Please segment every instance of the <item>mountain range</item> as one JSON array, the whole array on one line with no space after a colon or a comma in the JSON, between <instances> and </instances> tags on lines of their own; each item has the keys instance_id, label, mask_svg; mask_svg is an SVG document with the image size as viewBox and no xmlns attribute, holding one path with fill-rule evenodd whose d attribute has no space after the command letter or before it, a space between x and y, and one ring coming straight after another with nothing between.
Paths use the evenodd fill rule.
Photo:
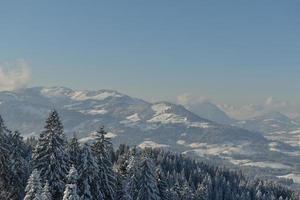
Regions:
<instances>
[{"instance_id":1,"label":"mountain range","mask_svg":"<svg viewBox=\"0 0 300 200\"><path fill-rule=\"evenodd\" d=\"M75 134L79 137L81 142L93 141L93 133L103 124L109 132L108 136L112 138L114 145L125 143L142 147L153 147L166 148L192 156L203 158L212 157L228 164L245 168L253 168L262 170L269 169L267 175L274 177L292 177L296 183L300 172L300 150L299 146L282 135L290 134L295 138L300 136L300 129L298 123L279 113L268 113L263 116L241 121L230 118L227 114L214 104L207 102L196 108L189 108L168 102L162 102L152 103L111 90L90 91L86 90L74 90L63 87L54 87L50 88L40 87L34 87L11 92L0 92L0 112L9 128L19 130L24 137L37 136L43 129L44 122L50 110L55 109L59 112L63 122L66 134L70 136Z\"/></svg>"}]
</instances>

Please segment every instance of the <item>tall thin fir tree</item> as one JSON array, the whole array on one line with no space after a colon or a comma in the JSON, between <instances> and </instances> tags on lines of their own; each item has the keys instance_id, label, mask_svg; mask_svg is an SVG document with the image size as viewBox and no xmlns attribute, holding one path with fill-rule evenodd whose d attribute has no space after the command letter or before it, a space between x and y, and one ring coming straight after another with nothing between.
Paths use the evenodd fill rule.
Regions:
<instances>
[{"instance_id":1,"label":"tall thin fir tree","mask_svg":"<svg viewBox=\"0 0 300 200\"><path fill-rule=\"evenodd\" d=\"M81 152L80 145L76 136L74 135L71 139L68 144L68 152L70 160L70 163L76 167L78 170L79 165L81 161L80 160Z\"/></svg>"},{"instance_id":2,"label":"tall thin fir tree","mask_svg":"<svg viewBox=\"0 0 300 200\"><path fill-rule=\"evenodd\" d=\"M42 192L42 187L41 183L40 172L37 170L33 170L33 171L28 180L28 182L25 190L26 194L24 198L24 200L42 200L41 194Z\"/></svg>"},{"instance_id":3,"label":"tall thin fir tree","mask_svg":"<svg viewBox=\"0 0 300 200\"><path fill-rule=\"evenodd\" d=\"M102 127L96 132L95 137L95 143L93 147L93 151L96 157L96 159L99 169L101 181L101 190L103 194L105 199L110 200L114 200L115 192L116 179L115 174L113 170L113 166L111 157L113 148L112 149L112 144L109 138L106 137L107 133L104 129L104 127Z\"/></svg>"},{"instance_id":4,"label":"tall thin fir tree","mask_svg":"<svg viewBox=\"0 0 300 200\"><path fill-rule=\"evenodd\" d=\"M160 200L159 191L155 177L155 170L151 159L146 157L142 159L141 167L140 165L141 172L138 183L139 183L138 188L138 193L137 200Z\"/></svg>"},{"instance_id":5,"label":"tall thin fir tree","mask_svg":"<svg viewBox=\"0 0 300 200\"><path fill-rule=\"evenodd\" d=\"M195 193L195 200L207 200L209 198L208 191L207 187L205 185L201 184L199 184Z\"/></svg>"},{"instance_id":6,"label":"tall thin fir tree","mask_svg":"<svg viewBox=\"0 0 300 200\"><path fill-rule=\"evenodd\" d=\"M55 199L61 199L64 189L66 177L68 169L68 157L65 148L66 141L65 136L63 132L63 127L58 114L55 110L50 113L48 118L46 121L45 130L41 133L37 144L34 150L33 155L33 165L34 169L38 169L41 173L42 180L44 181L48 180L52 197Z\"/></svg>"},{"instance_id":7,"label":"tall thin fir tree","mask_svg":"<svg viewBox=\"0 0 300 200\"><path fill-rule=\"evenodd\" d=\"M78 194L77 184L78 178L78 173L75 167L73 165L70 169L68 176L67 175L68 183L67 182L66 187L64 193L63 200L80 200L80 198Z\"/></svg>"},{"instance_id":8,"label":"tall thin fir tree","mask_svg":"<svg viewBox=\"0 0 300 200\"><path fill-rule=\"evenodd\" d=\"M131 150L130 156L128 162L128 164L126 168L128 175L127 174L126 186L126 190L129 195L134 199L137 199L138 191L138 183L140 175L140 168L141 158L141 154L137 148L135 147L134 146Z\"/></svg>"},{"instance_id":9,"label":"tall thin fir tree","mask_svg":"<svg viewBox=\"0 0 300 200\"><path fill-rule=\"evenodd\" d=\"M21 137L19 132L15 131L14 133L10 134L9 135L10 144L11 144L9 160L9 166L11 173L11 179L12 187L11 191L13 195L9 198L13 199L20 199L24 197L24 191L27 181L29 174L29 164L27 160L26 159L26 149L25 144L23 141L23 137Z\"/></svg>"},{"instance_id":10,"label":"tall thin fir tree","mask_svg":"<svg viewBox=\"0 0 300 200\"><path fill-rule=\"evenodd\" d=\"M166 182L165 177L162 171L160 170L162 169L158 169L157 171L156 169L156 180L160 196L161 200L170 200L168 188L168 186Z\"/></svg>"},{"instance_id":11,"label":"tall thin fir tree","mask_svg":"<svg viewBox=\"0 0 300 200\"><path fill-rule=\"evenodd\" d=\"M100 180L99 169L98 165L92 152L89 144L85 144L82 150L81 158L81 162L79 166L79 177L80 175L79 181L80 195L82 199L89 200L95 199L99 200L103 199L103 195L101 189L100 191L101 186L99 180Z\"/></svg>"},{"instance_id":12,"label":"tall thin fir tree","mask_svg":"<svg viewBox=\"0 0 300 200\"><path fill-rule=\"evenodd\" d=\"M10 179L9 159L9 155L10 153L9 148L10 148L7 136L10 132L5 126L3 118L0 115L0 199L4 199L11 195L10 192L10 185L8 184Z\"/></svg>"},{"instance_id":13,"label":"tall thin fir tree","mask_svg":"<svg viewBox=\"0 0 300 200\"><path fill-rule=\"evenodd\" d=\"M43 188L41 196L43 200L52 200L52 198L49 185L48 181L47 180Z\"/></svg>"}]
</instances>

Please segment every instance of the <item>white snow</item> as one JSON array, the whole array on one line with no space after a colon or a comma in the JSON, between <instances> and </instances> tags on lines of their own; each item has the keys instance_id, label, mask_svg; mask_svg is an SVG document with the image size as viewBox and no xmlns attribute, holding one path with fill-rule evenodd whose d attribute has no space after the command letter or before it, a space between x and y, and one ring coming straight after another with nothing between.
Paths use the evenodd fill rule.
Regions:
<instances>
[{"instance_id":1,"label":"white snow","mask_svg":"<svg viewBox=\"0 0 300 200\"><path fill-rule=\"evenodd\" d=\"M300 184L300 174L295 174L291 173L293 174L289 174L281 176L277 176L278 178L282 178L291 179L296 183Z\"/></svg>"},{"instance_id":2,"label":"white snow","mask_svg":"<svg viewBox=\"0 0 300 200\"><path fill-rule=\"evenodd\" d=\"M47 97L58 97L65 96L69 95L72 91L72 90L62 87L53 87L51 88L44 88L41 90L41 94Z\"/></svg>"},{"instance_id":3,"label":"white snow","mask_svg":"<svg viewBox=\"0 0 300 200\"><path fill-rule=\"evenodd\" d=\"M186 143L186 141L182 140L178 140L176 143L180 145L185 145Z\"/></svg>"},{"instance_id":4,"label":"white snow","mask_svg":"<svg viewBox=\"0 0 300 200\"><path fill-rule=\"evenodd\" d=\"M255 152L248 150L245 148L248 144L249 143L244 143L239 145L227 144L215 144L199 143L195 143L187 144L185 141L183 142L182 143L180 139L179 142L177 140L177 144L192 148L193 149L186 152L193 152L201 156L209 155L220 156L224 157L225 156L229 156L233 154L246 155L253 155Z\"/></svg>"},{"instance_id":5,"label":"white snow","mask_svg":"<svg viewBox=\"0 0 300 200\"><path fill-rule=\"evenodd\" d=\"M84 114L97 115L102 114L102 115L107 113L108 111L104 109L92 109L88 110L84 110L78 111Z\"/></svg>"},{"instance_id":6,"label":"white snow","mask_svg":"<svg viewBox=\"0 0 300 200\"><path fill-rule=\"evenodd\" d=\"M156 115L164 113L172 108L164 103L158 103L160 104L156 104L151 107L154 112L155 110L156 114Z\"/></svg>"},{"instance_id":7,"label":"white snow","mask_svg":"<svg viewBox=\"0 0 300 200\"><path fill-rule=\"evenodd\" d=\"M156 143L150 140L146 140L148 141L145 141L139 145L137 146L143 149L144 148L168 148L169 146L170 145Z\"/></svg>"},{"instance_id":8,"label":"white snow","mask_svg":"<svg viewBox=\"0 0 300 200\"><path fill-rule=\"evenodd\" d=\"M93 142L95 138L95 132L92 132L89 136L81 138L78 140L80 144L81 142L82 144L85 143L89 142ZM115 133L109 132L104 136L107 138L113 138L117 136Z\"/></svg>"},{"instance_id":9,"label":"white snow","mask_svg":"<svg viewBox=\"0 0 300 200\"><path fill-rule=\"evenodd\" d=\"M291 134L300 134L300 130L297 130L289 132Z\"/></svg>"},{"instance_id":10,"label":"white snow","mask_svg":"<svg viewBox=\"0 0 300 200\"><path fill-rule=\"evenodd\" d=\"M138 113L136 113L132 115L126 117L126 119L121 121L120 123L123 124L130 126L134 125L141 120L139 117Z\"/></svg>"},{"instance_id":11,"label":"white snow","mask_svg":"<svg viewBox=\"0 0 300 200\"><path fill-rule=\"evenodd\" d=\"M200 128L205 129L212 127L209 123L205 122L190 122L188 123L189 127L196 127Z\"/></svg>"},{"instance_id":12,"label":"white snow","mask_svg":"<svg viewBox=\"0 0 300 200\"><path fill-rule=\"evenodd\" d=\"M291 169L291 166L289 166L284 164L268 161L264 161L260 162L251 162L243 164L242 166L251 166L263 168L281 169Z\"/></svg>"},{"instance_id":13,"label":"white snow","mask_svg":"<svg viewBox=\"0 0 300 200\"><path fill-rule=\"evenodd\" d=\"M89 91L75 91L71 96L70 94L71 99L78 101L91 100L103 100L109 97L121 97L123 96L117 93L118 92L110 91L104 91L100 93L94 94L96 95L91 95Z\"/></svg>"},{"instance_id":14,"label":"white snow","mask_svg":"<svg viewBox=\"0 0 300 200\"><path fill-rule=\"evenodd\" d=\"M226 159L230 161L232 163L236 165L241 165L251 162L251 160L244 159L238 160L234 159L230 157L226 157Z\"/></svg>"},{"instance_id":15,"label":"white snow","mask_svg":"<svg viewBox=\"0 0 300 200\"><path fill-rule=\"evenodd\" d=\"M138 113L136 113L127 117L126 118L128 121L133 122L137 122L141 120L139 117Z\"/></svg>"},{"instance_id":16,"label":"white snow","mask_svg":"<svg viewBox=\"0 0 300 200\"><path fill-rule=\"evenodd\" d=\"M184 124L188 126L189 127L195 127L204 129L213 127L207 122L194 122L188 121L187 117L181 116L174 113L170 113L169 110L170 112L171 107L163 103L159 103L161 104L156 104L152 106L152 110L155 111L154 117L146 121L152 123L172 124Z\"/></svg>"},{"instance_id":17,"label":"white snow","mask_svg":"<svg viewBox=\"0 0 300 200\"><path fill-rule=\"evenodd\" d=\"M181 136L183 137L187 136L187 133L182 133Z\"/></svg>"}]
</instances>

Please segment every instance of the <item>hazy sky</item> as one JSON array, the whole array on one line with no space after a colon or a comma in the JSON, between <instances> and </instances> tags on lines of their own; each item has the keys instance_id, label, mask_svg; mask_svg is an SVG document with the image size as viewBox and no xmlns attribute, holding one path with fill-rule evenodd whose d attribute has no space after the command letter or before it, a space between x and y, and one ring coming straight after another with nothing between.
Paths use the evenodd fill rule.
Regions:
<instances>
[{"instance_id":1,"label":"hazy sky","mask_svg":"<svg viewBox=\"0 0 300 200\"><path fill-rule=\"evenodd\" d=\"M14 77L13 71L19 74L13 84L19 83L23 72L28 75L28 67L31 72L31 86L41 85L46 86L62 85L74 88L95 89L114 89L133 96L156 100L172 100L178 95L184 93L207 97L228 103L236 104L260 102L270 96L283 100L300 101L300 1L266 0L250 1L246 0L226 1L201 0L193 1L172 0L130 1L61 1L1 1L0 8L0 64L0 79L4 80L5 74ZM16 68L19 59L23 59L21 70Z\"/></svg>"}]
</instances>

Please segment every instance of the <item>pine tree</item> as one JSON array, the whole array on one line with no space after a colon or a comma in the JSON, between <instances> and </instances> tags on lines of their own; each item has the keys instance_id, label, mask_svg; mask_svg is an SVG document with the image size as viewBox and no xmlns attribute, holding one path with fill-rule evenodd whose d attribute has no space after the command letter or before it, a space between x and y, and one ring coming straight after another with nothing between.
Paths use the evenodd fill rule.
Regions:
<instances>
[{"instance_id":1,"label":"pine tree","mask_svg":"<svg viewBox=\"0 0 300 200\"><path fill-rule=\"evenodd\" d=\"M116 182L115 175L113 170L113 166L111 157L112 153L112 144L109 138L106 138L107 133L104 129L104 127L103 127L96 133L95 138L95 143L93 147L94 155L95 153L97 163L99 168L101 181L101 187L102 195L103 193L105 199L112 200L114 199L115 191L115 186Z\"/></svg>"},{"instance_id":2,"label":"pine tree","mask_svg":"<svg viewBox=\"0 0 300 200\"><path fill-rule=\"evenodd\" d=\"M9 154L10 154L9 150L10 146L9 145L7 136L10 132L6 127L3 120L1 116L0 117L0 199L4 199L11 195L9 189L10 191L10 185L8 184L10 180L9 158Z\"/></svg>"},{"instance_id":3,"label":"pine tree","mask_svg":"<svg viewBox=\"0 0 300 200\"><path fill-rule=\"evenodd\" d=\"M68 145L68 152L70 159L70 163L73 165L77 168L79 167L80 161L81 152L80 145L78 141L78 140L75 135L71 138L71 139Z\"/></svg>"},{"instance_id":4,"label":"pine tree","mask_svg":"<svg viewBox=\"0 0 300 200\"><path fill-rule=\"evenodd\" d=\"M79 200L80 198L78 194L77 187L78 174L76 169L73 165L70 169L69 173L67 177L68 181L68 185L67 183L66 186L64 193L63 200Z\"/></svg>"},{"instance_id":5,"label":"pine tree","mask_svg":"<svg viewBox=\"0 0 300 200\"><path fill-rule=\"evenodd\" d=\"M168 186L165 180L165 177L161 171L162 170L157 170L156 173L156 179L159 192L161 200L169 200Z\"/></svg>"},{"instance_id":6,"label":"pine tree","mask_svg":"<svg viewBox=\"0 0 300 200\"><path fill-rule=\"evenodd\" d=\"M89 145L85 144L83 148L81 158L81 162L79 166L79 175L80 177L79 182L80 194L82 199L90 200L93 199L99 199L99 200L103 198L103 195L100 189L101 187L100 183L99 182L100 178L99 173L99 168Z\"/></svg>"},{"instance_id":7,"label":"pine tree","mask_svg":"<svg viewBox=\"0 0 300 200\"><path fill-rule=\"evenodd\" d=\"M209 195L208 196L208 191L206 187L202 184L199 184L197 189L195 193L195 200L207 200Z\"/></svg>"},{"instance_id":8,"label":"pine tree","mask_svg":"<svg viewBox=\"0 0 300 200\"><path fill-rule=\"evenodd\" d=\"M155 175L154 167L150 158L146 158L146 156L142 161L140 168L141 169L141 173L139 179L138 191L138 195L137 200L160 200L158 187L156 182Z\"/></svg>"},{"instance_id":9,"label":"pine tree","mask_svg":"<svg viewBox=\"0 0 300 200\"><path fill-rule=\"evenodd\" d=\"M29 167L28 162L25 158L26 154L25 143L24 145L23 139L18 131L16 131L12 134L9 134L10 148L9 163L9 167L11 174L11 181L10 179L12 186L11 193L14 195L9 198L14 199L20 199L24 197L24 191L29 174Z\"/></svg>"},{"instance_id":10,"label":"pine tree","mask_svg":"<svg viewBox=\"0 0 300 200\"><path fill-rule=\"evenodd\" d=\"M126 193L133 199L137 199L138 191L138 183L140 175L140 155L137 149L134 146L131 151L131 155L129 158L128 164L126 168L127 174L128 174L127 177L125 188Z\"/></svg>"},{"instance_id":11,"label":"pine tree","mask_svg":"<svg viewBox=\"0 0 300 200\"><path fill-rule=\"evenodd\" d=\"M42 200L41 197L42 188L41 183L40 173L36 170L34 170L28 180L28 182L25 190L26 194L24 200Z\"/></svg>"},{"instance_id":12,"label":"pine tree","mask_svg":"<svg viewBox=\"0 0 300 200\"><path fill-rule=\"evenodd\" d=\"M58 115L58 114L55 110L50 113L48 118L46 121L45 129L40 135L38 142L35 149L33 153L33 159L34 169L38 169L41 173L42 179L43 181L47 180L49 181L50 189L53 198L57 199L61 198L64 189L66 176L68 167L68 162L67 155L65 151L65 137L63 131L63 127Z\"/></svg>"},{"instance_id":13,"label":"pine tree","mask_svg":"<svg viewBox=\"0 0 300 200\"><path fill-rule=\"evenodd\" d=\"M52 200L52 195L51 197L50 189L48 181L46 181L46 183L43 188L43 190L41 196L43 200Z\"/></svg>"}]
</instances>

